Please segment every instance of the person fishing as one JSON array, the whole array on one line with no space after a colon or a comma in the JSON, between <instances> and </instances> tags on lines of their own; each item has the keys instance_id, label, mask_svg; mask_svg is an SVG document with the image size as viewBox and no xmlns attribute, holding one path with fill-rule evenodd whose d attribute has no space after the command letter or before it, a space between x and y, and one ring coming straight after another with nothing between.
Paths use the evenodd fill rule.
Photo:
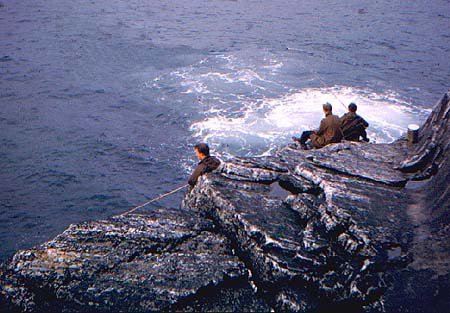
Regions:
<instances>
[{"instance_id":1,"label":"person fishing","mask_svg":"<svg viewBox=\"0 0 450 313\"><path fill-rule=\"evenodd\" d=\"M360 136L364 142L369 142L367 135L366 129L370 125L363 118L356 113L357 109L357 105L354 103L350 103L348 106L348 112L343 115L340 119L340 126L342 130L345 140L360 142Z\"/></svg>"},{"instance_id":2,"label":"person fishing","mask_svg":"<svg viewBox=\"0 0 450 313\"><path fill-rule=\"evenodd\" d=\"M338 116L332 114L332 105L329 103L325 103L323 106L323 111L326 117L322 119L320 123L319 129L314 131L303 131L303 132L300 138L296 137L292 137L293 140L300 143L301 147L305 150L308 150L307 141L310 140L312 147L318 149L322 148L327 145L333 143L338 143L342 141L343 135L340 126L340 120Z\"/></svg>"},{"instance_id":3,"label":"person fishing","mask_svg":"<svg viewBox=\"0 0 450 313\"><path fill-rule=\"evenodd\" d=\"M169 192L160 195L156 197L121 214L119 215L125 215L130 214L141 208L170 195L185 188L189 186L191 190L195 185L199 177L204 174L211 172L219 167L221 161L215 157L209 155L209 146L204 143L199 143L194 147L197 157L200 161L197 166L193 173L190 177L187 184L176 188Z\"/></svg>"},{"instance_id":4,"label":"person fishing","mask_svg":"<svg viewBox=\"0 0 450 313\"><path fill-rule=\"evenodd\" d=\"M203 174L211 172L219 167L220 164L220 160L213 156L210 156L209 146L205 143L200 143L195 145L194 149L197 157L200 162L198 164L196 168L188 180L188 184L193 187L197 182L198 178Z\"/></svg>"}]
</instances>

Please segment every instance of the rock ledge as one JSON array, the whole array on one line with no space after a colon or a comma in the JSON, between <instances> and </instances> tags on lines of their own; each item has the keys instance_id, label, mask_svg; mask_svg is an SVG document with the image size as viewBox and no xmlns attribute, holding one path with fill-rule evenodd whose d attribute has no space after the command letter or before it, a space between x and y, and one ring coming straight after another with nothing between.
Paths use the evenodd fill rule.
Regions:
<instances>
[{"instance_id":1,"label":"rock ledge","mask_svg":"<svg viewBox=\"0 0 450 313\"><path fill-rule=\"evenodd\" d=\"M156 209L145 215L118 216L106 220L72 225L55 239L33 249L19 252L8 262L3 264L0 274L0 306L13 311L189 311L272 311L321 312L343 310L350 312L448 312L450 308L450 250L448 239L450 235L449 190L450 173L449 94L445 94L419 131L419 143L411 146L404 138L390 144L372 144L345 142L328 146L320 150L303 151L294 144L283 147L273 156L260 158L237 158L223 165L216 173L203 176L192 190L186 194L180 209Z\"/></svg>"}]
</instances>

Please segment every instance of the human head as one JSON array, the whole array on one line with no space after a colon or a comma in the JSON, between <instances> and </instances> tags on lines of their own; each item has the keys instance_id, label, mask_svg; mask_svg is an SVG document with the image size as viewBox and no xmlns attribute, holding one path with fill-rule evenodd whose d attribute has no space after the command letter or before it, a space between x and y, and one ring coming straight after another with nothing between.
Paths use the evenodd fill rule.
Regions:
<instances>
[{"instance_id":1,"label":"human head","mask_svg":"<svg viewBox=\"0 0 450 313\"><path fill-rule=\"evenodd\" d=\"M350 103L348 106L349 113L350 112L356 112L357 109L357 105L354 103Z\"/></svg>"},{"instance_id":2,"label":"human head","mask_svg":"<svg viewBox=\"0 0 450 313\"><path fill-rule=\"evenodd\" d=\"M327 102L328 103L323 104L323 111L326 113L331 113L332 111L332 106L331 104Z\"/></svg>"},{"instance_id":3,"label":"human head","mask_svg":"<svg viewBox=\"0 0 450 313\"><path fill-rule=\"evenodd\" d=\"M209 146L205 143L199 143L194 146L194 151L195 149L197 157L200 161L201 160L206 157L209 156Z\"/></svg>"}]
</instances>

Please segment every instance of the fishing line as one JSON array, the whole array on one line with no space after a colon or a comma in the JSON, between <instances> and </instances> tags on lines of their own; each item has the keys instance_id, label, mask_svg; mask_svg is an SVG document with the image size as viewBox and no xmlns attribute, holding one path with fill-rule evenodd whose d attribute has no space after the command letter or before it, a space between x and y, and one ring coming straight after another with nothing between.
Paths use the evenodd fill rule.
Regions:
<instances>
[{"instance_id":1,"label":"fishing line","mask_svg":"<svg viewBox=\"0 0 450 313\"><path fill-rule=\"evenodd\" d=\"M299 63L301 67L303 67L305 71L310 72L315 79L316 77L316 80L319 80L324 88L328 88L326 84L323 80L319 75L318 73L314 71L307 68L306 67L306 66L301 63ZM347 111L347 107L335 93L330 89L330 92L338 102L342 104ZM303 50L288 48L287 49L287 50L291 50L296 51L296 50L300 51L304 51ZM323 61L324 59L323 57L319 55L319 56Z\"/></svg>"},{"instance_id":2,"label":"fishing line","mask_svg":"<svg viewBox=\"0 0 450 313\"><path fill-rule=\"evenodd\" d=\"M161 199L174 193L187 187L189 185L187 184L184 185L174 189L171 191L160 195L155 198L154 198L123 213L120 216L129 214L149 204ZM311 73L316 79L320 81L324 88L328 88L326 84L320 76L314 71L307 69L304 65L300 63L300 64L306 71ZM343 105L345 109L347 109L346 105L341 100L331 89L330 93ZM201 98L196 99L201 103ZM294 49L289 49L288 47L288 50L296 50Z\"/></svg>"},{"instance_id":3,"label":"fishing line","mask_svg":"<svg viewBox=\"0 0 450 313\"><path fill-rule=\"evenodd\" d=\"M140 208L141 208L151 203L161 199L178 191L187 187L189 185L187 184L184 185L174 189L171 191L160 195L155 198L148 201L131 209L128 211L119 215L120 216L132 213L133 212Z\"/></svg>"}]
</instances>

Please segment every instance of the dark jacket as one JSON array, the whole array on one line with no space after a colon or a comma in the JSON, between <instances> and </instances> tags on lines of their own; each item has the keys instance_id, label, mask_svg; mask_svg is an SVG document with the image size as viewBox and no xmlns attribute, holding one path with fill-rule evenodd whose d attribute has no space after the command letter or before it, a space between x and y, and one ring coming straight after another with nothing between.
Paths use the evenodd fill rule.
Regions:
<instances>
[{"instance_id":1,"label":"dark jacket","mask_svg":"<svg viewBox=\"0 0 450 313\"><path fill-rule=\"evenodd\" d=\"M196 168L191 176L188 181L188 183L192 186L194 186L200 176L206 173L211 172L219 167L220 163L220 160L212 156L207 156L199 162Z\"/></svg>"},{"instance_id":2,"label":"dark jacket","mask_svg":"<svg viewBox=\"0 0 450 313\"><path fill-rule=\"evenodd\" d=\"M321 120L319 129L313 133L310 137L312 145L316 148L321 148L331 143L337 143L342 140L343 136L340 126L340 118L330 113L328 113L325 118Z\"/></svg>"},{"instance_id":3,"label":"dark jacket","mask_svg":"<svg viewBox=\"0 0 450 313\"><path fill-rule=\"evenodd\" d=\"M348 112L341 117L341 128L345 139L352 141L359 141L359 137L365 137L366 135L365 130L369 125L365 120L354 112Z\"/></svg>"}]
</instances>

